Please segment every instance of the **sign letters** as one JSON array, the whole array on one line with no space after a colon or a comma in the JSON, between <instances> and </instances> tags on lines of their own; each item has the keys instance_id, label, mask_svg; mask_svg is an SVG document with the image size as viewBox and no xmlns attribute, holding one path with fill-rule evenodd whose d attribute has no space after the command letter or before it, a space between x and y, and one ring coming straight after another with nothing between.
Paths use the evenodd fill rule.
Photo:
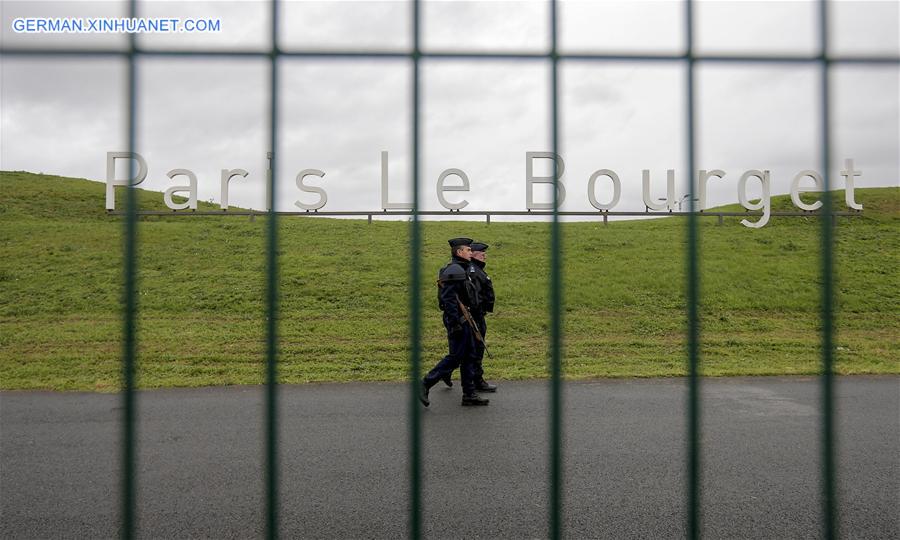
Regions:
<instances>
[{"instance_id":1,"label":"sign letters","mask_svg":"<svg viewBox=\"0 0 900 540\"><path fill-rule=\"evenodd\" d=\"M557 204L562 206L568 192L562 179L565 173L565 164L561 156L544 151L525 153L525 204L527 210L553 210L554 201L535 201L534 187L537 183L557 187ZM737 183L738 200L745 209L763 212L755 222L745 219L740 222L746 227L761 228L768 223L771 213L771 171L763 169L750 169L739 175ZM147 178L148 165L140 153L108 152L106 159L106 210L115 210L115 186L137 186ZM602 212L611 211L620 201L622 188L620 174L610 169L598 169L588 177L587 198L592 207ZM164 193L164 201L167 207L173 210L197 209L198 178L190 169L171 169L166 175L171 180L179 179L182 183L168 188ZM446 194L455 192L464 193L471 190L470 179L466 172L458 168L447 168L437 178L435 195L441 206L450 211L458 211L468 206L469 202L463 198L448 199ZM295 200L294 205L302 210L315 211L323 208L328 201L325 185L325 171L313 168L300 170L295 180L298 191L318 195L318 200L311 203ZM802 211L814 211L822 207L821 201L805 203L800 194L820 192L825 187L821 174L813 170L801 170L791 180L790 196L793 204ZM651 197L651 170L643 169L641 173L642 198L647 211L671 211L680 206L675 194L675 169L666 170L666 198L656 202ZM388 151L381 151L381 208L385 211L395 209L410 210L413 206L411 202L389 201ZM697 209L702 212L706 207L708 182L725 180L727 173L720 169L698 170L696 179ZM845 159L845 169L840 171L845 183L845 201L848 208L861 211L863 206L854 200L854 180L863 174L855 169L853 159ZM230 182L235 179L246 178L250 173L243 169L222 169L220 180L220 203L222 210L229 210L228 194ZM116 179L115 166L118 159L132 159L136 164L133 178ZM611 183L613 190L612 198L607 202L598 201L596 191L597 182ZM553 160L552 175L539 177L533 170L536 160ZM761 197L751 201L747 186L754 184L760 185ZM177 194L187 198L186 202L176 203L172 197Z\"/></svg>"}]
</instances>

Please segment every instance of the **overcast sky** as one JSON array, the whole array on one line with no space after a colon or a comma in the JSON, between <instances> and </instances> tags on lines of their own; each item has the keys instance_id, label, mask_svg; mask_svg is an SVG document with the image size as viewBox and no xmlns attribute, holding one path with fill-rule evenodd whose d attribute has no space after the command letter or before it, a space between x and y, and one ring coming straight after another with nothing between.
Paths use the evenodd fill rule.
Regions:
<instances>
[{"instance_id":1,"label":"overcast sky","mask_svg":"<svg viewBox=\"0 0 900 540\"><path fill-rule=\"evenodd\" d=\"M411 62L404 59L317 60L284 58L280 61L279 140L279 210L292 210L298 198L314 203L316 195L298 192L293 179L302 168L322 169L326 177L306 180L328 191L327 210L376 210L380 208L380 151L390 152L391 202L409 200ZM437 177L445 168L462 168L470 179L470 193L448 193L449 200L468 199L468 210L525 210L525 152L550 150L549 61L422 60L422 202L425 209L441 209L434 191ZM232 181L230 205L263 208L268 130L268 65L265 59L238 60L144 57L139 60L138 150L149 162L148 180L140 187L159 190L185 182L166 178L168 170L187 167L199 176L199 199L218 201L220 169L244 168L250 176ZM685 68L681 62L610 62L566 61L561 64L560 94L561 140L567 198L562 210L591 210L587 195L588 176L601 167L615 170L622 179L622 197L615 210L642 210L641 169L652 169L653 198L665 196L665 169L676 168L677 196L686 193ZM726 170L726 178L710 183L709 205L737 202L737 179L745 169L771 169L774 193L786 193L796 171L819 168L819 67L805 64L762 65L701 64L697 76L698 168ZM104 180L106 151L126 150L124 131L124 63L120 59L5 57L0 70L0 168ZM832 71L834 166L851 156L863 174L857 186L900 186L900 68L896 65L837 67ZM678 53L684 50L683 5L677 1L560 1L559 40L561 52L621 52ZM815 1L739 2L698 2L695 16L697 53L814 54L819 40ZM405 50L411 45L409 3L392 1L284 1L279 38L283 49ZM453 1L423 2L423 49L545 52L550 44L546 1ZM221 17L220 34L140 35L142 48L242 48L263 50L269 42L269 8L265 2L140 2L139 16ZM900 3L888 0L835 2L829 36L832 55L900 55ZM2 2L3 47L124 47L124 36L15 34L9 30L13 18L33 16L124 17L126 8L119 2ZM608 183L599 182L596 196L602 203L610 198ZM536 190L537 201L550 201L549 191ZM836 188L844 184L833 168Z\"/></svg>"}]
</instances>

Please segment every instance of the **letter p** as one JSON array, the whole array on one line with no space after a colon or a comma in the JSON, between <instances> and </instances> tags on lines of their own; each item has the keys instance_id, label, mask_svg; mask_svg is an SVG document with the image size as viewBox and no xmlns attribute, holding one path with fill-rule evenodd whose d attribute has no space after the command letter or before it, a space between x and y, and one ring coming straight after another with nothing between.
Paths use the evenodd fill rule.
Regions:
<instances>
[{"instance_id":1,"label":"letter p","mask_svg":"<svg viewBox=\"0 0 900 540\"><path fill-rule=\"evenodd\" d=\"M115 210L115 186L136 186L145 180L147 173L147 166L145 161L141 155L137 153L123 152L107 152L106 166L106 210ZM138 165L138 169L133 179L118 180L115 177L115 159L133 159L137 161Z\"/></svg>"}]
</instances>

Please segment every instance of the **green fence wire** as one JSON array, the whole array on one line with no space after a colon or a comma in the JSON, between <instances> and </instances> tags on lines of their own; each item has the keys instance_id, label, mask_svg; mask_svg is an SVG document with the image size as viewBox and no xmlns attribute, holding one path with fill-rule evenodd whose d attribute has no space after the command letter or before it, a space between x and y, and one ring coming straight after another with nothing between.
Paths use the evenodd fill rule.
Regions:
<instances>
[{"instance_id":1,"label":"green fence wire","mask_svg":"<svg viewBox=\"0 0 900 540\"><path fill-rule=\"evenodd\" d=\"M268 538L278 538L278 496L277 411L277 377L278 257L278 217L276 213L278 195L276 187L278 164L278 40L279 2L271 1L271 39L270 68L269 147L272 153L268 183L269 203L267 225L267 262L266 379L266 530Z\"/></svg>"},{"instance_id":2,"label":"green fence wire","mask_svg":"<svg viewBox=\"0 0 900 540\"><path fill-rule=\"evenodd\" d=\"M138 205L136 191L129 186L126 190L126 209L123 262L124 275L123 306L123 359L122 394L123 406L122 511L122 534L124 538L133 538L135 529L136 491L135 458L136 454L135 441L136 424L135 383L137 297L137 217ZM129 38L126 91L128 95L126 116L127 120L127 142L130 153L136 146L135 140L137 120L135 107L138 83L135 62L136 36L132 33ZM129 178L134 178L134 159L128 159ZM129 3L129 16L134 17L136 13L136 6L133 0Z\"/></svg>"},{"instance_id":3,"label":"green fence wire","mask_svg":"<svg viewBox=\"0 0 900 540\"><path fill-rule=\"evenodd\" d=\"M272 156L268 189L272 199L267 211L266 262L266 307L265 530L268 538L278 537L278 396L277 392L278 238L277 228L278 98L278 63L280 58L393 58L410 60L412 69L411 178L413 205L410 227L410 272L409 491L409 536L416 539L422 536L421 478L423 457L420 407L417 398L420 378L421 346L420 266L422 241L419 180L421 141L421 99L420 64L422 59L549 61L551 128L551 144L554 154L559 156L559 66L561 61L650 62L670 61L686 65L686 131L688 171L694 172L696 155L695 67L697 63L762 64L811 64L820 66L821 166L824 187L821 212L821 297L822 351L821 384L821 462L822 536L829 539L838 537L837 515L833 383L834 275L834 252L833 209L829 169L831 152L829 72L835 64L900 65L900 57L870 55L835 58L828 56L828 0L819 0L818 21L820 40L818 53L812 56L698 55L694 53L694 0L684 0L686 50L683 54L559 54L558 49L558 1L549 0L550 50L546 53L421 51L421 0L411 0L412 46L410 52L380 51L282 51L278 45L279 0L271 0L271 48L267 51L231 50L154 50L138 48L135 34L130 34L127 49L101 49L4 47L0 53L7 56L112 57L127 60L127 142L129 152L135 152L137 117L136 108L139 79L136 59L142 56L260 58L269 60L269 144ZM129 539L136 535L136 410L135 389L136 355L138 211L135 188L128 186L124 221L122 397L123 407L121 522L122 537ZM690 539L701 537L700 360L700 250L694 181L688 187L686 274L687 346L687 469L685 507L685 532ZM550 243L550 331L549 354L550 385L549 438L549 537L556 539L563 537L562 372L563 343L562 246L558 190L554 188ZM138 17L137 0L128 0L129 17ZM134 161L129 159L129 178L134 176ZM553 160L554 174L559 165Z\"/></svg>"},{"instance_id":4,"label":"green fence wire","mask_svg":"<svg viewBox=\"0 0 900 540\"><path fill-rule=\"evenodd\" d=\"M421 382L421 307L420 303L421 265L421 244L419 171L420 165L420 71L421 5L418 0L414 0L412 7L412 73L411 176L411 186L413 205L410 227L410 247L412 255L410 259L410 288L409 292L410 306L410 354L409 407L409 462L410 498L409 533L411 538L417 539L421 537L422 518L421 505L422 450L421 419L421 410L418 398Z\"/></svg>"},{"instance_id":5,"label":"green fence wire","mask_svg":"<svg viewBox=\"0 0 900 540\"><path fill-rule=\"evenodd\" d=\"M696 210L695 184L693 180L696 153L695 112L695 98L694 83L695 75L693 2L688 0L685 5L686 75L686 118L687 160L689 175L688 187L689 213L687 221L686 286L687 332L687 372L688 376L687 413L687 454L686 534L689 539L698 539L701 533L700 514L701 503L700 494L701 471L700 452L700 375L699 371L700 351L699 293L700 289L699 258L699 237Z\"/></svg>"},{"instance_id":6,"label":"green fence wire","mask_svg":"<svg viewBox=\"0 0 900 540\"><path fill-rule=\"evenodd\" d=\"M554 157L552 161L553 181L553 215L551 225L550 248L550 273L549 280L550 318L549 369L551 377L550 386L550 421L549 432L550 436L549 521L549 534L551 539L560 539L563 533L563 499L562 412L562 303L562 240L559 210L558 162L556 156L560 156L558 95L559 91L559 57L557 49L558 33L558 9L556 0L551 0L550 5L550 20L551 132L551 146Z\"/></svg>"},{"instance_id":7,"label":"green fence wire","mask_svg":"<svg viewBox=\"0 0 900 540\"><path fill-rule=\"evenodd\" d=\"M820 51L820 100L822 129L820 144L823 185L821 232L822 297L821 301L822 355L821 389L822 395L822 475L822 513L823 537L830 540L838 537L837 519L835 456L833 378L833 319L834 296L833 287L834 249L833 204L829 167L831 151L830 131L831 127L830 109L828 41L828 4L823 0L819 5Z\"/></svg>"}]
</instances>

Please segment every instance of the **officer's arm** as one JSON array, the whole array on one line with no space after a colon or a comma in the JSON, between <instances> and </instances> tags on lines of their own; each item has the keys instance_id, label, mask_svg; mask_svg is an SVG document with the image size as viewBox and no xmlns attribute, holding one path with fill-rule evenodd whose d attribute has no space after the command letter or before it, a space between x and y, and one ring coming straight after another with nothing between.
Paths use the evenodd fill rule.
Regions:
<instances>
[{"instance_id":1,"label":"officer's arm","mask_svg":"<svg viewBox=\"0 0 900 540\"><path fill-rule=\"evenodd\" d=\"M445 281L440 291L440 299L445 312L448 316L450 321L457 322L461 319L461 315L457 299L459 285L462 281Z\"/></svg>"},{"instance_id":2,"label":"officer's arm","mask_svg":"<svg viewBox=\"0 0 900 540\"><path fill-rule=\"evenodd\" d=\"M493 284L488 277L486 291L486 303L488 307L488 311L493 313L493 309L495 302L495 294Z\"/></svg>"}]
</instances>

